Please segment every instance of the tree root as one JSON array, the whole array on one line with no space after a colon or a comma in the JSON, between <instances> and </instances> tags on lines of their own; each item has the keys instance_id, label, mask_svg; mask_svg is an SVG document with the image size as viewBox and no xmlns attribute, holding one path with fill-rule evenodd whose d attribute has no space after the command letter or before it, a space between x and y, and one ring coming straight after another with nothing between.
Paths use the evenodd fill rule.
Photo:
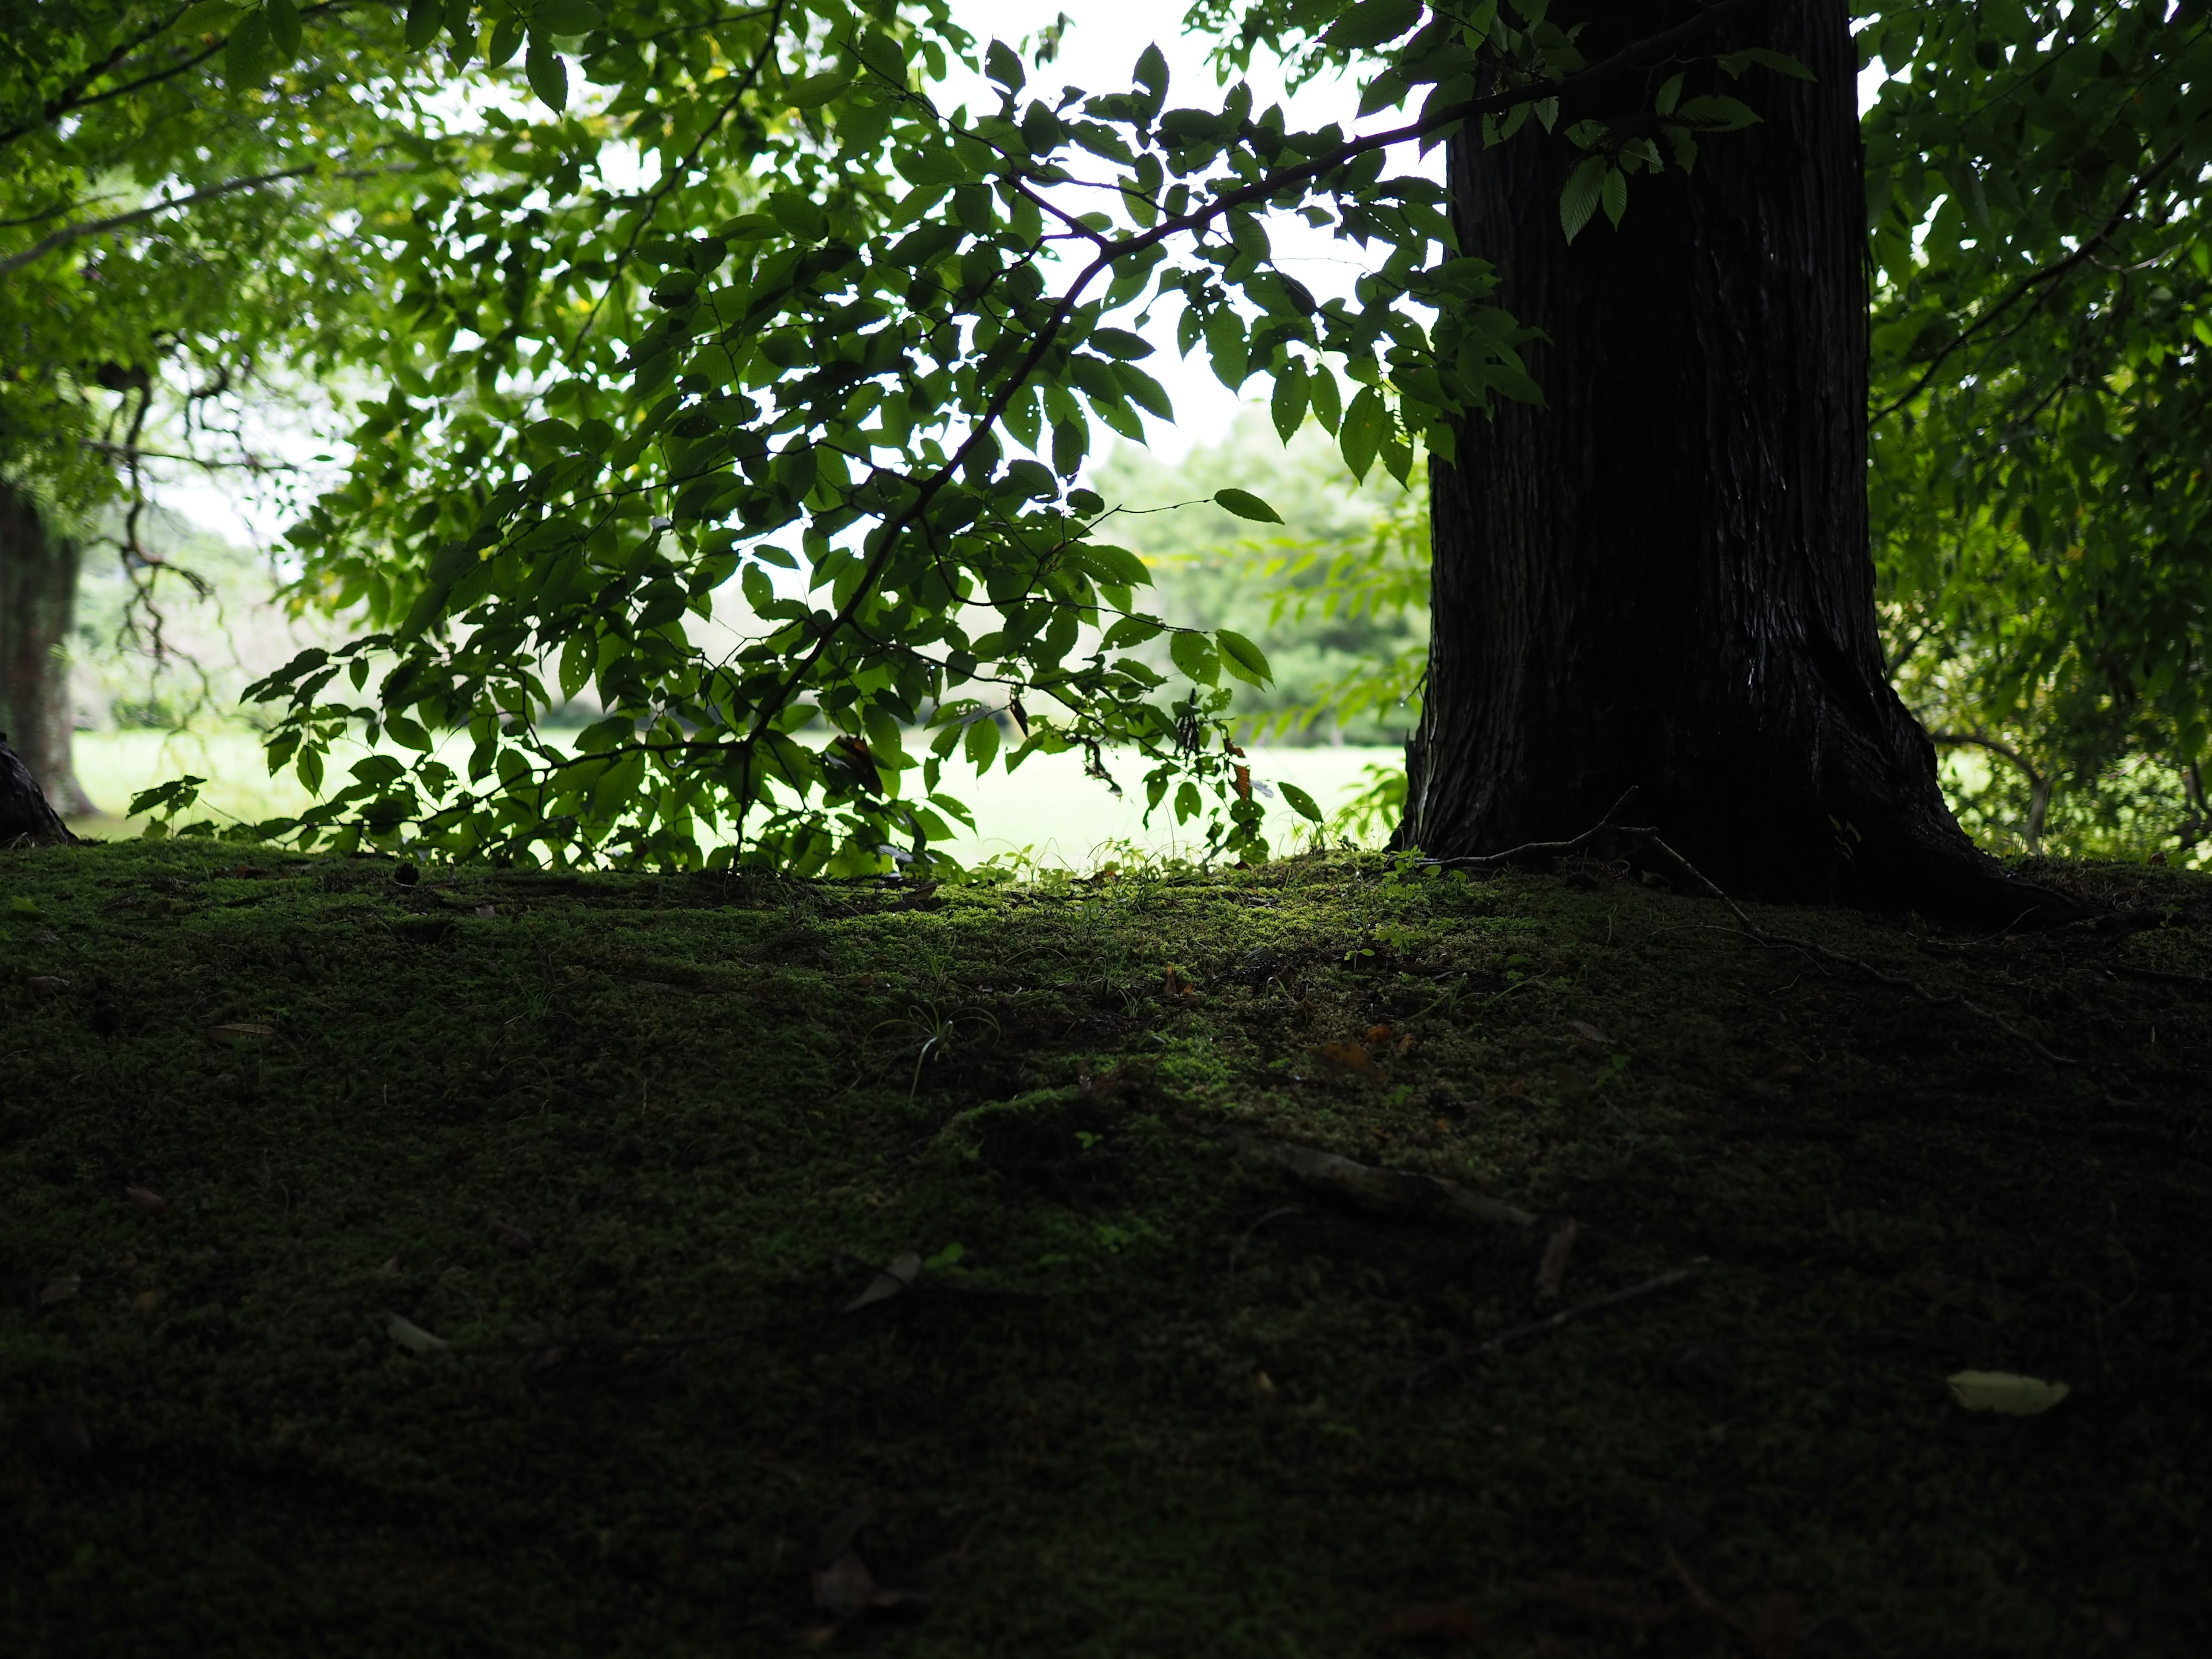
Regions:
<instances>
[{"instance_id":1,"label":"tree root","mask_svg":"<svg viewBox=\"0 0 2212 1659\"><path fill-rule=\"evenodd\" d=\"M1845 955L1816 941L1773 933L1757 925L1736 902L1655 833L1644 832L1642 837L1704 890L1726 905L1745 935L1767 949L1792 949L1852 969L1877 982L1906 990L1932 1006L1959 1006L2013 1037L2053 1066L2071 1066L2080 1062L2058 1054L1991 1010L1960 994L1939 995L1916 981L1881 970L1863 959Z\"/></svg>"},{"instance_id":2,"label":"tree root","mask_svg":"<svg viewBox=\"0 0 2212 1659\"><path fill-rule=\"evenodd\" d=\"M1534 856L1556 856L1578 850L1603 836L1629 837L1656 850L1698 888L1726 906L1746 936L1766 949L1792 949L1853 969L1881 984L1906 990L1932 1006L1959 1006L2021 1042L2052 1066L2069 1066L2080 1063L2054 1052L1998 1013L1960 994L1940 995L1913 980L1889 973L1814 941L1773 933L1757 925L1732 897L1667 843L1654 826L1622 825L1614 820L1638 791L1632 786L1591 829L1567 840L1528 843L1494 854L1463 856L1422 861L1440 868L1489 868ZM2145 925L2132 910L2087 918L2061 925L2096 929ZM2016 921L1993 939L2010 932Z\"/></svg>"}]
</instances>

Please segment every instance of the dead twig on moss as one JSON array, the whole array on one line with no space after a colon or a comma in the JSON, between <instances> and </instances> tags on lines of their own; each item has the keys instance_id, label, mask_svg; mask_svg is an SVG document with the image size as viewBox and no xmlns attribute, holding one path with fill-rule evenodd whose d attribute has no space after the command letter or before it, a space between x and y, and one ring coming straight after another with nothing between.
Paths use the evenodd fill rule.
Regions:
<instances>
[{"instance_id":1,"label":"dead twig on moss","mask_svg":"<svg viewBox=\"0 0 2212 1659\"><path fill-rule=\"evenodd\" d=\"M1686 1285L1700 1277L1699 1269L1677 1269L1639 1284L1589 1299L1535 1321L1512 1328L1461 1352L1434 1362L1408 1375L1403 1381L1403 1389L1409 1396L1417 1388L1438 1376L1470 1365L1520 1343L1557 1331L1568 1324L1598 1313L1650 1299Z\"/></svg>"}]
</instances>

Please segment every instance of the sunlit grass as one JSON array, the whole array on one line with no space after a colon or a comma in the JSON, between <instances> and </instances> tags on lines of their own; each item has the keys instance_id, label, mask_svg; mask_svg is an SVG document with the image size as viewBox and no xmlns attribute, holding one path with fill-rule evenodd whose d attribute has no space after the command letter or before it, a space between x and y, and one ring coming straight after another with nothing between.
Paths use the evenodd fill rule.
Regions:
<instances>
[{"instance_id":1,"label":"sunlit grass","mask_svg":"<svg viewBox=\"0 0 2212 1659\"><path fill-rule=\"evenodd\" d=\"M974 810L979 832L961 836L949 849L963 863L1024 853L1036 862L1087 869L1121 843L1161 854L1203 848L1202 826L1177 826L1166 805L1146 825L1141 768L1132 757L1108 761L1125 792L1119 797L1084 773L1081 755L1032 756L1016 773L947 779L946 788ZM185 774L204 777L199 816L219 823L254 822L301 811L312 799L289 771L271 778L256 733L242 727L177 732L142 730L77 734L77 775L101 814L77 823L79 832L109 839L136 835L143 821L127 817L127 805L134 793ZM1398 750L1348 746L1254 751L1254 778L1264 783L1289 781L1309 792L1326 812L1333 812L1364 784L1363 769L1372 763L1400 764ZM1304 843L1306 825L1278 799L1267 799L1266 834L1279 850ZM338 780L357 754L334 753L329 775Z\"/></svg>"}]
</instances>

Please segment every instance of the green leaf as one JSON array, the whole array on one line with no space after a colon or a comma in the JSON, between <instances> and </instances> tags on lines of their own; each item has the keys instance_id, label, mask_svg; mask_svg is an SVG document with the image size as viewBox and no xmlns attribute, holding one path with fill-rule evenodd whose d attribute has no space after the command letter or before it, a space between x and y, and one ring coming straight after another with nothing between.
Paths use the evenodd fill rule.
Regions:
<instances>
[{"instance_id":1,"label":"green leaf","mask_svg":"<svg viewBox=\"0 0 2212 1659\"><path fill-rule=\"evenodd\" d=\"M988 770L998 756L1001 741L1001 732L995 718L987 714L968 726L964 738L964 752L973 769L980 775Z\"/></svg>"},{"instance_id":2,"label":"green leaf","mask_svg":"<svg viewBox=\"0 0 2212 1659\"><path fill-rule=\"evenodd\" d=\"M236 90L258 87L265 80L271 52L270 31L265 15L258 11L248 14L235 25L225 45L225 82Z\"/></svg>"},{"instance_id":3,"label":"green leaf","mask_svg":"<svg viewBox=\"0 0 2212 1659\"><path fill-rule=\"evenodd\" d=\"M803 111L811 110L828 104L843 94L852 84L850 76L839 72L831 71L813 75L788 84L784 89L783 100L788 106Z\"/></svg>"},{"instance_id":4,"label":"green leaf","mask_svg":"<svg viewBox=\"0 0 2212 1659\"><path fill-rule=\"evenodd\" d=\"M1308 373L1309 400L1312 411L1325 430L1334 434L1340 429L1342 415L1340 392L1334 374L1325 364L1316 363Z\"/></svg>"},{"instance_id":5,"label":"green leaf","mask_svg":"<svg viewBox=\"0 0 2212 1659\"><path fill-rule=\"evenodd\" d=\"M1310 793L1295 785L1277 779L1274 786L1286 803L1302 817L1315 823L1323 822L1323 813Z\"/></svg>"},{"instance_id":6,"label":"green leaf","mask_svg":"<svg viewBox=\"0 0 2212 1659\"><path fill-rule=\"evenodd\" d=\"M1189 630L1177 630L1170 636L1170 654L1176 666L1193 681L1209 685L1215 684L1218 677L1218 657L1214 648L1207 643L1203 635Z\"/></svg>"},{"instance_id":7,"label":"green leaf","mask_svg":"<svg viewBox=\"0 0 2212 1659\"><path fill-rule=\"evenodd\" d=\"M1225 487L1214 493L1213 501L1238 518L1253 521L1280 524L1284 522L1279 514L1262 499L1245 490L1233 487Z\"/></svg>"},{"instance_id":8,"label":"green leaf","mask_svg":"<svg viewBox=\"0 0 2212 1659\"><path fill-rule=\"evenodd\" d=\"M565 111L568 96L568 72L565 61L544 38L532 35L526 61L526 76L534 94L544 104L557 112Z\"/></svg>"},{"instance_id":9,"label":"green leaf","mask_svg":"<svg viewBox=\"0 0 2212 1659\"><path fill-rule=\"evenodd\" d=\"M1155 348L1140 336L1128 331L1109 326L1094 329L1083 343L1108 356L1122 361L1142 359L1153 354Z\"/></svg>"},{"instance_id":10,"label":"green leaf","mask_svg":"<svg viewBox=\"0 0 2212 1659\"><path fill-rule=\"evenodd\" d=\"M1755 65L1766 68L1791 77L1808 82L1816 81L1815 74L1794 57L1768 48L1750 47L1724 55L1716 60L1730 76L1741 76L1747 68Z\"/></svg>"},{"instance_id":11,"label":"green leaf","mask_svg":"<svg viewBox=\"0 0 2212 1659\"><path fill-rule=\"evenodd\" d=\"M1204 319L1204 337L1211 363L1217 378L1232 390L1238 389L1248 376L1246 335L1243 319L1225 303L1218 307Z\"/></svg>"},{"instance_id":12,"label":"green leaf","mask_svg":"<svg viewBox=\"0 0 2212 1659\"><path fill-rule=\"evenodd\" d=\"M1620 224L1626 207L1627 197L1627 182L1625 173L1617 168L1608 168L1604 178L1600 194L1601 203L1610 222L1616 227Z\"/></svg>"},{"instance_id":13,"label":"green leaf","mask_svg":"<svg viewBox=\"0 0 2212 1659\"><path fill-rule=\"evenodd\" d=\"M281 62L288 63L295 58L300 52L302 38L301 21L295 0L264 0L264 9L271 42Z\"/></svg>"},{"instance_id":14,"label":"green leaf","mask_svg":"<svg viewBox=\"0 0 2212 1659\"><path fill-rule=\"evenodd\" d=\"M1363 387L1347 410L1339 432L1340 446L1346 462L1354 476L1363 482L1390 428L1390 416L1379 392L1373 386Z\"/></svg>"},{"instance_id":15,"label":"green leaf","mask_svg":"<svg viewBox=\"0 0 2212 1659\"><path fill-rule=\"evenodd\" d=\"M493 69L501 67L511 59L522 43L526 31L526 21L520 15L511 15L500 20L489 31L485 47L486 64Z\"/></svg>"},{"instance_id":16,"label":"green leaf","mask_svg":"<svg viewBox=\"0 0 2212 1659\"><path fill-rule=\"evenodd\" d=\"M1739 100L1711 94L1693 97L1681 103L1674 112L1674 120L1688 123L1703 131L1727 131L1739 130L1760 122L1762 118Z\"/></svg>"},{"instance_id":17,"label":"green leaf","mask_svg":"<svg viewBox=\"0 0 2212 1659\"><path fill-rule=\"evenodd\" d=\"M421 51L428 47L434 40L444 21L445 0L412 0L406 20L405 40L410 50Z\"/></svg>"},{"instance_id":18,"label":"green leaf","mask_svg":"<svg viewBox=\"0 0 2212 1659\"><path fill-rule=\"evenodd\" d=\"M1559 218L1567 240L1571 244L1598 209L1602 185L1609 164L1601 154L1585 157L1570 175L1560 197Z\"/></svg>"},{"instance_id":19,"label":"green leaf","mask_svg":"<svg viewBox=\"0 0 2212 1659\"><path fill-rule=\"evenodd\" d=\"M1270 417L1281 440L1287 444L1304 422L1308 401L1307 371L1304 362L1294 359L1277 375L1270 400Z\"/></svg>"},{"instance_id":20,"label":"green leaf","mask_svg":"<svg viewBox=\"0 0 2212 1659\"><path fill-rule=\"evenodd\" d=\"M1215 635L1224 665L1234 674L1255 686L1264 686L1272 681L1272 672L1265 653L1245 635L1226 629L1217 629Z\"/></svg>"},{"instance_id":21,"label":"green leaf","mask_svg":"<svg viewBox=\"0 0 2212 1659\"><path fill-rule=\"evenodd\" d=\"M586 34L599 27L605 19L599 6L591 0L538 0L531 18L532 31L554 36L570 37Z\"/></svg>"},{"instance_id":22,"label":"green leaf","mask_svg":"<svg viewBox=\"0 0 2212 1659\"><path fill-rule=\"evenodd\" d=\"M1018 54L1000 40L994 39L990 43L985 56L985 72L988 77L1011 93L1018 92L1025 83L1026 76Z\"/></svg>"},{"instance_id":23,"label":"green leaf","mask_svg":"<svg viewBox=\"0 0 2212 1659\"><path fill-rule=\"evenodd\" d=\"M1421 0L1360 0L1346 8L1322 38L1328 47L1340 51L1368 52L1408 32L1419 20L1422 11Z\"/></svg>"},{"instance_id":24,"label":"green leaf","mask_svg":"<svg viewBox=\"0 0 2212 1659\"><path fill-rule=\"evenodd\" d=\"M1149 95L1147 114L1156 114L1163 103L1170 83L1169 70L1164 56L1156 44L1149 44L1133 66L1133 81L1145 88Z\"/></svg>"},{"instance_id":25,"label":"green leaf","mask_svg":"<svg viewBox=\"0 0 2212 1659\"><path fill-rule=\"evenodd\" d=\"M1662 82L1655 97L1654 105L1656 112L1663 116L1673 113L1678 104L1685 76L1677 73Z\"/></svg>"}]
</instances>

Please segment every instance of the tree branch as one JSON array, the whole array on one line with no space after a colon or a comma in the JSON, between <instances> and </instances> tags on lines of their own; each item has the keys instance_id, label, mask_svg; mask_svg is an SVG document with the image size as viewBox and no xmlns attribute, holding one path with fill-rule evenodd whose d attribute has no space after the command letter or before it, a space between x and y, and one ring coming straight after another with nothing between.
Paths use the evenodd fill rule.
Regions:
<instances>
[{"instance_id":1,"label":"tree branch","mask_svg":"<svg viewBox=\"0 0 2212 1659\"><path fill-rule=\"evenodd\" d=\"M9 276L58 249L90 237L126 228L172 211L317 173L320 164L311 163L258 175L229 180L105 219L82 222L52 234L29 247L0 260L0 278ZM349 180L417 170L412 163L380 167L341 171L331 176Z\"/></svg>"}]
</instances>

